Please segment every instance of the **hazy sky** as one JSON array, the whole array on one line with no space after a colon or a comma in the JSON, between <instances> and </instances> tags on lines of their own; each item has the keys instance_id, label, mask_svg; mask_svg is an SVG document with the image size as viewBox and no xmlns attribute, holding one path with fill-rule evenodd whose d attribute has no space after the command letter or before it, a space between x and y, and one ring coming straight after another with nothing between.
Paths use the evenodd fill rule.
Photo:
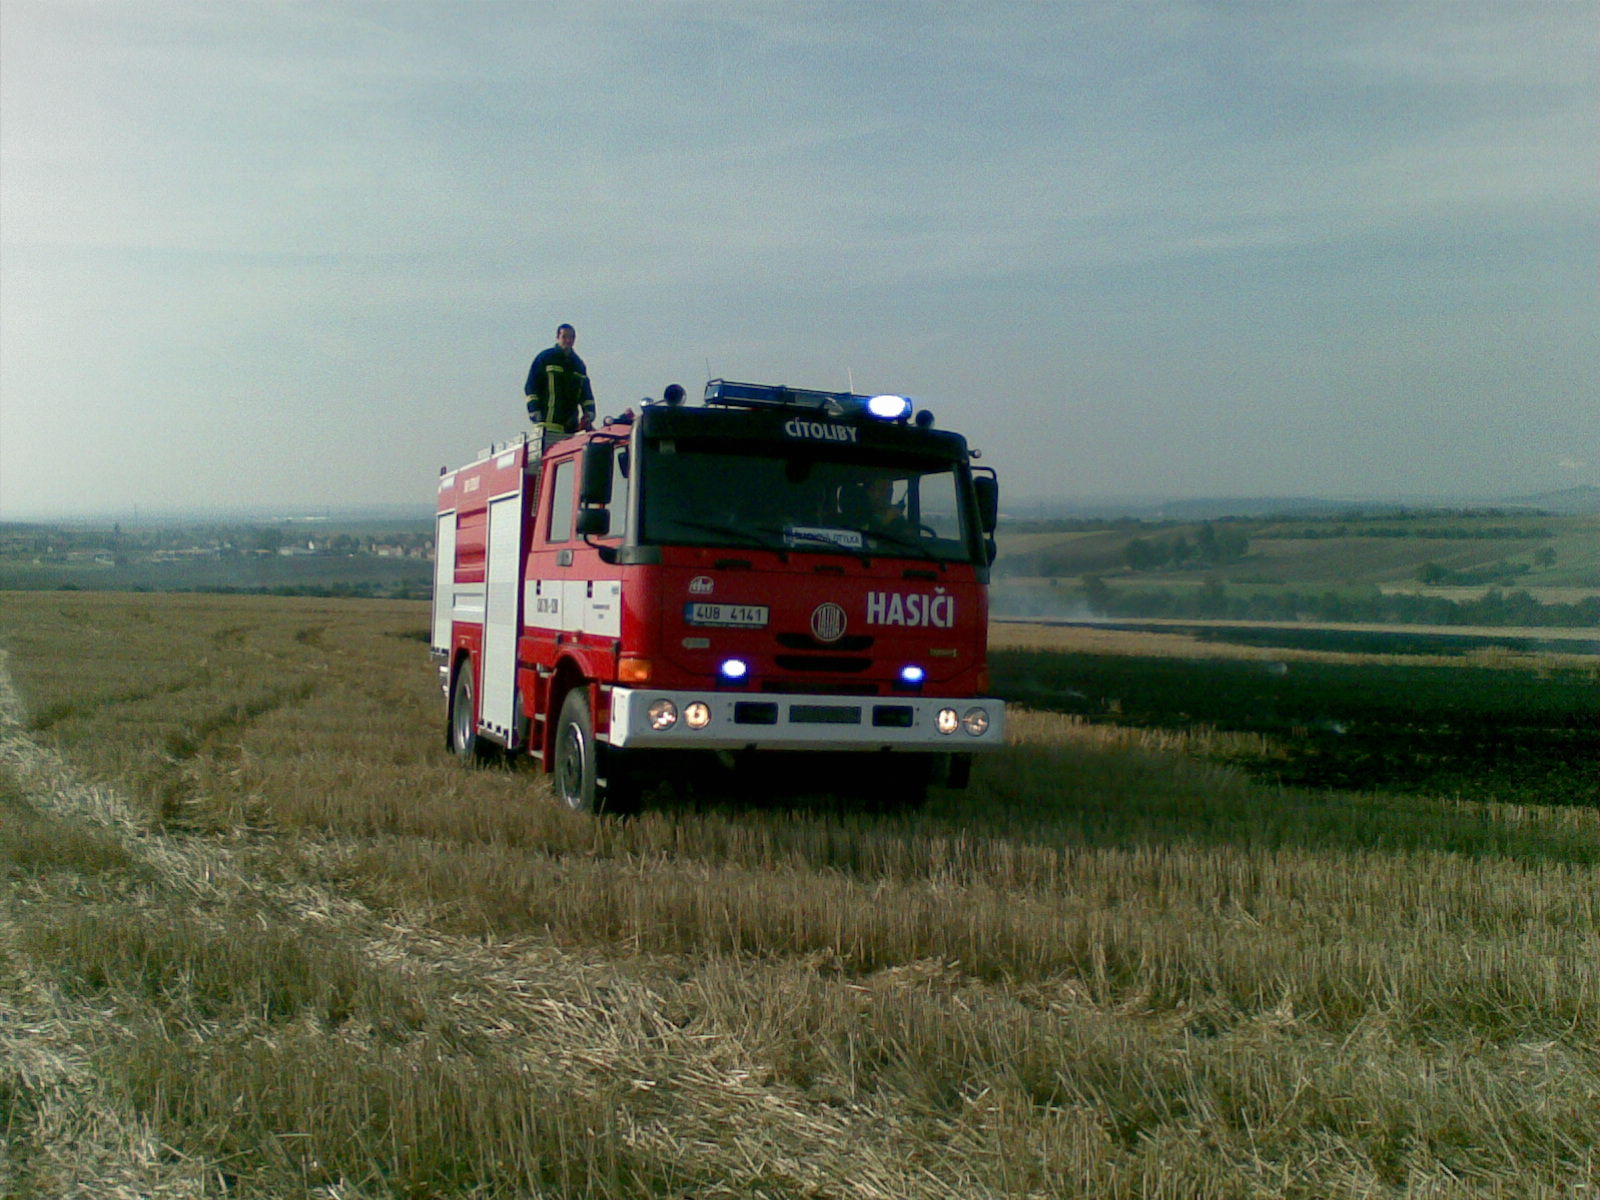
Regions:
<instances>
[{"instance_id":1,"label":"hazy sky","mask_svg":"<svg viewBox=\"0 0 1600 1200\"><path fill-rule=\"evenodd\" d=\"M710 375L829 388L910 392L984 451L1011 498L1524 492L1600 481L1600 0L948 3L841 2L309 3L5 0L0 19L0 517L271 505L296 512L361 503L432 502L436 472L526 428L521 389L530 358L571 320L603 411L615 412L677 380L696 396Z\"/></svg>"}]
</instances>

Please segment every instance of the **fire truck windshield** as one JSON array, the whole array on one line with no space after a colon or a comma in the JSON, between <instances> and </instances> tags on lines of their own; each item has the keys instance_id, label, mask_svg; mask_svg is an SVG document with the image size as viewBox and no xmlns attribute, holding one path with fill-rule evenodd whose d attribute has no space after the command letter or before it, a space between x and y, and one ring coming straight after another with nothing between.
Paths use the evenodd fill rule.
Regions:
<instances>
[{"instance_id":1,"label":"fire truck windshield","mask_svg":"<svg viewBox=\"0 0 1600 1200\"><path fill-rule=\"evenodd\" d=\"M981 563L983 549L973 524L970 479L964 467L950 460L883 453L809 448L804 456L778 445L678 439L647 443L639 476L642 543L723 546Z\"/></svg>"}]
</instances>

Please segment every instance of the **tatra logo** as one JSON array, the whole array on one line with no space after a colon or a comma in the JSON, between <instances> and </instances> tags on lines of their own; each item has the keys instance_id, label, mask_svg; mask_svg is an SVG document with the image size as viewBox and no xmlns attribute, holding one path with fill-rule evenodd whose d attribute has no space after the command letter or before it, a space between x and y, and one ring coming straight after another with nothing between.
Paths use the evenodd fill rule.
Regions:
<instances>
[{"instance_id":1,"label":"tatra logo","mask_svg":"<svg viewBox=\"0 0 1600 1200\"><path fill-rule=\"evenodd\" d=\"M791 418L782 427L784 434L793 438L839 442L858 442L859 429L851 426Z\"/></svg>"},{"instance_id":2,"label":"tatra logo","mask_svg":"<svg viewBox=\"0 0 1600 1200\"><path fill-rule=\"evenodd\" d=\"M841 606L832 602L825 602L816 607L811 615L810 626L812 633L820 642L831 642L838 640L844 633L847 627L847 614Z\"/></svg>"},{"instance_id":3,"label":"tatra logo","mask_svg":"<svg viewBox=\"0 0 1600 1200\"><path fill-rule=\"evenodd\" d=\"M714 580L707 576L697 576L689 583L689 593L694 594L711 594L714 590Z\"/></svg>"},{"instance_id":4,"label":"tatra logo","mask_svg":"<svg viewBox=\"0 0 1600 1200\"><path fill-rule=\"evenodd\" d=\"M866 624L889 626L953 628L955 621L954 595L946 594L908 594L877 592L868 592Z\"/></svg>"}]
</instances>

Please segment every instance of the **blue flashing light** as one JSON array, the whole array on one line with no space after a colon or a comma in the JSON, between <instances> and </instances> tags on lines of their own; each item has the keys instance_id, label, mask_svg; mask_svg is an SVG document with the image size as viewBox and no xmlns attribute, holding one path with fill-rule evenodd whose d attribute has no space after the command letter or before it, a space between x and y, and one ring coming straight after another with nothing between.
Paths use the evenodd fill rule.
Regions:
<instances>
[{"instance_id":1,"label":"blue flashing light","mask_svg":"<svg viewBox=\"0 0 1600 1200\"><path fill-rule=\"evenodd\" d=\"M912 417L913 403L910 398L897 394L863 395L847 392L835 392L715 379L707 382L704 398L707 405L722 407L800 409L846 419L866 415L878 420L905 422Z\"/></svg>"},{"instance_id":2,"label":"blue flashing light","mask_svg":"<svg viewBox=\"0 0 1600 1200\"><path fill-rule=\"evenodd\" d=\"M899 671L899 679L902 685L909 687L919 687L925 680L926 673L923 667L916 665L906 665Z\"/></svg>"},{"instance_id":3,"label":"blue flashing light","mask_svg":"<svg viewBox=\"0 0 1600 1200\"><path fill-rule=\"evenodd\" d=\"M728 681L735 682L743 681L748 677L749 667L746 661L736 658L730 658L725 660L720 664L719 671L722 677Z\"/></svg>"},{"instance_id":4,"label":"blue flashing light","mask_svg":"<svg viewBox=\"0 0 1600 1200\"><path fill-rule=\"evenodd\" d=\"M905 396L890 394L874 395L866 400L866 411L874 417L883 420L905 420L911 415L912 401Z\"/></svg>"}]
</instances>

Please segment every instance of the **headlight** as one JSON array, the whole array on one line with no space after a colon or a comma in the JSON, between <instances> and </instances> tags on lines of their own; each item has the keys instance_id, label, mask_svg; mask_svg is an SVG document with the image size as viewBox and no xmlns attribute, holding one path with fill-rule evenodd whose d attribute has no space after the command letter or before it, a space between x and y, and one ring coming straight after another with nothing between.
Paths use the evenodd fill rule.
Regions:
<instances>
[{"instance_id":1,"label":"headlight","mask_svg":"<svg viewBox=\"0 0 1600 1200\"><path fill-rule=\"evenodd\" d=\"M703 702L693 702L686 706L684 713L685 722L689 728L698 730L706 727L711 719L711 711L709 705Z\"/></svg>"},{"instance_id":2,"label":"headlight","mask_svg":"<svg viewBox=\"0 0 1600 1200\"><path fill-rule=\"evenodd\" d=\"M728 658L721 663L719 670L722 677L729 682L742 682L748 677L749 667L747 661L737 658Z\"/></svg>"},{"instance_id":3,"label":"headlight","mask_svg":"<svg viewBox=\"0 0 1600 1200\"><path fill-rule=\"evenodd\" d=\"M918 665L906 665L899 671L899 680L902 685L908 687L920 687L925 679L925 669Z\"/></svg>"},{"instance_id":4,"label":"headlight","mask_svg":"<svg viewBox=\"0 0 1600 1200\"><path fill-rule=\"evenodd\" d=\"M651 729L658 731L669 729L677 722L678 716L676 705L669 699L657 699L648 706L647 713Z\"/></svg>"},{"instance_id":5,"label":"headlight","mask_svg":"<svg viewBox=\"0 0 1600 1200\"><path fill-rule=\"evenodd\" d=\"M986 710L979 708L971 708L962 716L962 723L968 734L975 737L983 735L989 729L989 718Z\"/></svg>"},{"instance_id":6,"label":"headlight","mask_svg":"<svg viewBox=\"0 0 1600 1200\"><path fill-rule=\"evenodd\" d=\"M958 713L952 708L942 708L936 713L935 726L940 734L949 735L955 733L960 725L960 719Z\"/></svg>"}]
</instances>

